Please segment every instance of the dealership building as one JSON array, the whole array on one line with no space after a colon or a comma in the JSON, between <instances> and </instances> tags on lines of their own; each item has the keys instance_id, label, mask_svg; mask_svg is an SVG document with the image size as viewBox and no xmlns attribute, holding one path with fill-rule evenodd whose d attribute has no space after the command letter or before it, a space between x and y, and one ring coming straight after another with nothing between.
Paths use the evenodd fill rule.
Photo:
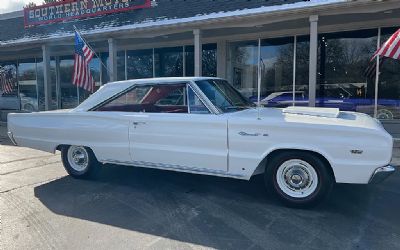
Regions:
<instances>
[{"instance_id":1,"label":"dealership building","mask_svg":"<svg viewBox=\"0 0 400 250\"><path fill-rule=\"evenodd\" d=\"M400 0L376 1L356 0L169 0L66 0L60 2L0 15L0 63L3 73L2 85L11 84L12 90L1 85L0 110L3 120L9 111L37 111L74 108L92 93L72 84L74 57L74 29L79 30L82 36L98 55L89 63L97 88L112 81L158 77L197 76L214 76L226 79L245 96L256 102L259 74L261 81L261 97L263 105L279 107L294 105L337 107L341 109L366 113L377 117L394 136L400 138L400 62L389 58L381 60L379 64L371 58L378 47L388 39L400 26Z\"/></svg>"}]
</instances>

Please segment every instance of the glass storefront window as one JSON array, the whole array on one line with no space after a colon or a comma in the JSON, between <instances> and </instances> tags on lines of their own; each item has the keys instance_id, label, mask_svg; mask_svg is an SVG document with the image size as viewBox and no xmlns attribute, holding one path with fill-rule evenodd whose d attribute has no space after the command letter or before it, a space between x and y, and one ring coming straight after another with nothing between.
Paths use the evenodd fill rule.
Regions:
<instances>
[{"instance_id":1,"label":"glass storefront window","mask_svg":"<svg viewBox=\"0 0 400 250\"><path fill-rule=\"evenodd\" d=\"M295 79L295 105L302 106L308 106L309 81L309 53L310 49L309 36L300 36L296 38L296 59L295 72L296 72ZM293 93L291 98L293 101Z\"/></svg>"},{"instance_id":2,"label":"glass storefront window","mask_svg":"<svg viewBox=\"0 0 400 250\"><path fill-rule=\"evenodd\" d=\"M104 84L108 83L110 80L108 72L108 62L109 56L108 52L103 52L105 53L101 53L100 55L102 63L101 66L101 83Z\"/></svg>"},{"instance_id":3,"label":"glass storefront window","mask_svg":"<svg viewBox=\"0 0 400 250\"><path fill-rule=\"evenodd\" d=\"M45 109L45 98L44 81L43 62L42 58L37 58L37 77L38 93L39 111L44 111ZM57 83L56 68L56 62L54 58L51 58L50 63L50 81L51 95L50 99L49 108L51 110L55 110L58 108L57 99L57 86L56 81Z\"/></svg>"},{"instance_id":4,"label":"glass storefront window","mask_svg":"<svg viewBox=\"0 0 400 250\"><path fill-rule=\"evenodd\" d=\"M247 41L245 42L238 42L230 44L230 60L231 64L229 68L229 72L228 77L230 83L243 94L246 98L252 98L257 95L257 85L258 63L258 43L255 41Z\"/></svg>"},{"instance_id":5,"label":"glass storefront window","mask_svg":"<svg viewBox=\"0 0 400 250\"><path fill-rule=\"evenodd\" d=\"M261 70L261 104L265 106L272 106L277 107L288 106L292 104L293 75L294 43L294 37L287 38L267 39L261 40L261 60L260 64ZM229 68L229 79L235 88L239 89L239 91L253 102L257 102L258 88L258 41L248 41L244 42L238 42L230 44L230 59L231 65ZM305 67L298 72L299 77L297 81L299 91L304 89L304 82ZM301 40L302 44L298 49L306 49L307 43ZM301 51L299 59L304 60L304 55L306 52Z\"/></svg>"},{"instance_id":6,"label":"glass storefront window","mask_svg":"<svg viewBox=\"0 0 400 250\"><path fill-rule=\"evenodd\" d=\"M118 51L117 54L117 80L119 81L126 80L125 69L126 65L125 64L125 51Z\"/></svg>"},{"instance_id":7,"label":"glass storefront window","mask_svg":"<svg viewBox=\"0 0 400 250\"><path fill-rule=\"evenodd\" d=\"M383 120L396 120L400 119L400 61L390 58L381 58L382 62L380 68L379 82L378 89L378 97L377 118ZM382 28L381 31L381 44L388 40L391 35L395 33L398 28Z\"/></svg>"},{"instance_id":8,"label":"glass storefront window","mask_svg":"<svg viewBox=\"0 0 400 250\"><path fill-rule=\"evenodd\" d=\"M202 75L208 77L216 77L217 75L217 45L215 44L206 44L202 45ZM185 76L194 76L194 46L185 46Z\"/></svg>"},{"instance_id":9,"label":"glass storefront window","mask_svg":"<svg viewBox=\"0 0 400 250\"><path fill-rule=\"evenodd\" d=\"M268 106L286 106L291 105L292 96L290 94L293 88L293 68L294 46L294 37L287 38L284 38L261 40L261 68L262 72L261 85L261 103ZM288 98L280 101L281 102L276 102L276 98L271 98L282 92L289 93ZM253 95L250 99L253 101L257 101L257 95Z\"/></svg>"},{"instance_id":10,"label":"glass storefront window","mask_svg":"<svg viewBox=\"0 0 400 250\"><path fill-rule=\"evenodd\" d=\"M1 67L2 73L5 74L4 76L7 81L8 82L0 81L1 85L0 92L1 90L0 103L0 109L7 110L19 110L20 108L20 101L18 96L17 75L17 67L15 62L5 62L0 65Z\"/></svg>"},{"instance_id":11,"label":"glass storefront window","mask_svg":"<svg viewBox=\"0 0 400 250\"><path fill-rule=\"evenodd\" d=\"M374 107L374 94L375 90L374 85L375 74L370 74L366 73L370 66L370 60L373 54L376 50L378 30L373 28L372 30L363 30L325 34L319 35L319 51L318 62L319 76L317 88L317 96L316 105L324 107L335 107L344 110L364 112L373 115Z\"/></svg>"},{"instance_id":12,"label":"glass storefront window","mask_svg":"<svg viewBox=\"0 0 400 250\"><path fill-rule=\"evenodd\" d=\"M60 89L61 105L61 109L68 109L76 107L78 104L78 96L77 98L78 93L77 88L76 86L72 84L72 80L74 67L74 60L72 56L68 57L61 57L60 60L60 70L59 68L60 76Z\"/></svg>"},{"instance_id":13,"label":"glass storefront window","mask_svg":"<svg viewBox=\"0 0 400 250\"><path fill-rule=\"evenodd\" d=\"M145 50L141 50L127 51L127 79L153 78L153 50L151 49L147 49Z\"/></svg>"},{"instance_id":14,"label":"glass storefront window","mask_svg":"<svg viewBox=\"0 0 400 250\"><path fill-rule=\"evenodd\" d=\"M179 77L183 76L183 47L172 47L170 48L158 48L154 50L155 66L155 77Z\"/></svg>"},{"instance_id":15,"label":"glass storefront window","mask_svg":"<svg viewBox=\"0 0 400 250\"><path fill-rule=\"evenodd\" d=\"M18 66L18 76L19 92L21 104L21 109L32 112L33 111L38 111L39 107L38 106L38 92L36 68L36 59L30 59L26 60L19 61Z\"/></svg>"}]
</instances>

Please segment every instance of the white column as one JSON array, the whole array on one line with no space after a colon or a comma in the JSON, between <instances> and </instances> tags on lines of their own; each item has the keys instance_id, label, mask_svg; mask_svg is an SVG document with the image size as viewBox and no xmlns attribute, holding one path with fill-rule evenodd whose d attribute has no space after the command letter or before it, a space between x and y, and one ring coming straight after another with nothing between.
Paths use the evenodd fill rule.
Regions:
<instances>
[{"instance_id":1,"label":"white column","mask_svg":"<svg viewBox=\"0 0 400 250\"><path fill-rule=\"evenodd\" d=\"M194 64L195 72L195 76L202 76L202 53L201 30L197 29L196 28L193 32L194 36L194 60L195 60Z\"/></svg>"},{"instance_id":2,"label":"white column","mask_svg":"<svg viewBox=\"0 0 400 250\"><path fill-rule=\"evenodd\" d=\"M110 82L117 81L117 45L115 39L111 38L109 40L108 38L109 50L109 57L108 70L110 81Z\"/></svg>"},{"instance_id":3,"label":"white column","mask_svg":"<svg viewBox=\"0 0 400 250\"><path fill-rule=\"evenodd\" d=\"M50 104L52 91L51 90L51 82L50 63L50 54L49 47L46 45L42 45L43 61L43 67L44 85L45 105L45 111L50 110Z\"/></svg>"},{"instance_id":4,"label":"white column","mask_svg":"<svg viewBox=\"0 0 400 250\"><path fill-rule=\"evenodd\" d=\"M218 77L226 79L226 75L227 63L228 62L227 57L227 42L225 41L218 41L217 44L217 75Z\"/></svg>"},{"instance_id":5,"label":"white column","mask_svg":"<svg viewBox=\"0 0 400 250\"><path fill-rule=\"evenodd\" d=\"M309 106L310 106L314 107L316 103L316 95L317 73L317 62L318 40L318 15L314 15L309 17L310 25L310 44L309 65Z\"/></svg>"},{"instance_id":6,"label":"white column","mask_svg":"<svg viewBox=\"0 0 400 250\"><path fill-rule=\"evenodd\" d=\"M56 62L56 93L57 105L57 109L61 109L61 86L60 69L60 58L58 55L55 60Z\"/></svg>"}]
</instances>

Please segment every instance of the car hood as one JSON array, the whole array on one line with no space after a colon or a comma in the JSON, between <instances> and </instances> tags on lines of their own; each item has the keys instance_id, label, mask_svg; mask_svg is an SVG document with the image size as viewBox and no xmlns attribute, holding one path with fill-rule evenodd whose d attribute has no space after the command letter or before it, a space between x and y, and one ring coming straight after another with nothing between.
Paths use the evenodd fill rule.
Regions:
<instances>
[{"instance_id":1,"label":"car hood","mask_svg":"<svg viewBox=\"0 0 400 250\"><path fill-rule=\"evenodd\" d=\"M337 109L304 107L280 109L276 108L256 108L244 110L239 112L231 113L229 119L236 120L252 120L256 119L265 121L273 124L302 125L306 127L309 126L309 127L325 125L332 127L362 128L376 130L384 130L379 121L366 114L358 113L354 112L340 111Z\"/></svg>"}]
</instances>

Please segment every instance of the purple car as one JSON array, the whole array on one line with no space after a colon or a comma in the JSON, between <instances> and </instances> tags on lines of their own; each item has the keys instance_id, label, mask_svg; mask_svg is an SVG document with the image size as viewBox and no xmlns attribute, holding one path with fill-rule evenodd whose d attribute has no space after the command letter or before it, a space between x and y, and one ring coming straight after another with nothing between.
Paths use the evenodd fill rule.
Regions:
<instances>
[{"instance_id":1,"label":"purple car","mask_svg":"<svg viewBox=\"0 0 400 250\"><path fill-rule=\"evenodd\" d=\"M370 115L374 115L374 99L370 98L353 98L350 93L347 96L341 95L341 97L316 97L316 106L321 107L338 108L344 111L353 111L365 113ZM281 108L291 106L294 104L296 106L308 106L308 98L303 91L295 91L295 100L293 103L293 92L288 91L286 92L275 92L265 97L261 97L261 105L268 107L274 107ZM400 100L386 99L378 99L378 108L377 119L400 119ZM254 102L257 102L257 97L253 96L249 99Z\"/></svg>"}]
</instances>

